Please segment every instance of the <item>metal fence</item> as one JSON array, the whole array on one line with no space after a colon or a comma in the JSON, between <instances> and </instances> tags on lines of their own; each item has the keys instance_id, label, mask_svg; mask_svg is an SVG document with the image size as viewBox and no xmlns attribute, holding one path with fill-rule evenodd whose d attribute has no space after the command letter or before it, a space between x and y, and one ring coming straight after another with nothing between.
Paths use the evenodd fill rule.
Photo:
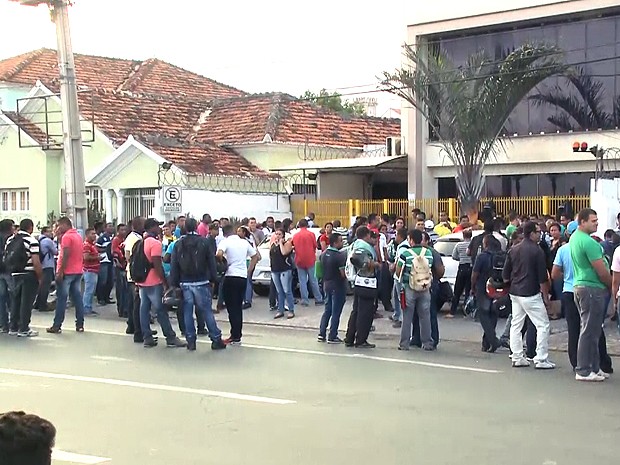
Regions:
<instances>
[{"instance_id":1,"label":"metal fence","mask_svg":"<svg viewBox=\"0 0 620 465\"><path fill-rule=\"evenodd\" d=\"M354 199L338 200L314 200L292 199L291 206L294 221L297 221L306 216L311 212L315 214L315 223L321 225L336 220L340 220L344 227L350 225L351 217L358 216L367 216L371 213L386 214L401 216L406 219L408 224L413 224L412 209L417 208L426 213L427 217L436 220L441 211L446 211L453 221L457 221L460 214L458 200L453 198L447 199L434 199L430 198L414 200L393 199L371 200ZM557 197L545 196L541 197L513 197L485 198L480 200L480 208L487 202L491 202L495 204L497 215L506 216L513 211L521 215L555 215L559 209L569 203L574 213L582 209L590 206L590 196Z\"/></svg>"},{"instance_id":2,"label":"metal fence","mask_svg":"<svg viewBox=\"0 0 620 465\"><path fill-rule=\"evenodd\" d=\"M128 189L125 193L123 201L124 203L124 217L127 219L132 219L138 216L151 217L155 206L155 202L156 188L146 188L144 189Z\"/></svg>"}]
</instances>

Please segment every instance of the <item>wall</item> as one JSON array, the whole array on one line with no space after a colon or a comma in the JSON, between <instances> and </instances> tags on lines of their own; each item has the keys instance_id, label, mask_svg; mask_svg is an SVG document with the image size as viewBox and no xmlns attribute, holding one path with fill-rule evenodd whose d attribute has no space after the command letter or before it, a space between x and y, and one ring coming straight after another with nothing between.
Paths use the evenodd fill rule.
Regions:
<instances>
[{"instance_id":1,"label":"wall","mask_svg":"<svg viewBox=\"0 0 620 465\"><path fill-rule=\"evenodd\" d=\"M349 199L366 198L367 186L367 176L362 174L355 174L335 173L321 172L318 176L318 190L317 194L318 199Z\"/></svg>"},{"instance_id":2,"label":"wall","mask_svg":"<svg viewBox=\"0 0 620 465\"><path fill-rule=\"evenodd\" d=\"M122 189L131 188L152 188L158 186L158 177L157 175L159 167L157 163L151 158L143 154L139 154L130 164L115 175L105 187L110 188Z\"/></svg>"},{"instance_id":3,"label":"wall","mask_svg":"<svg viewBox=\"0 0 620 465\"><path fill-rule=\"evenodd\" d=\"M274 216L277 220L290 216L290 205L287 195L258 195L216 192L201 190L184 190L182 196L183 213L188 213L197 218L201 218L204 213L209 213L213 218L226 217L236 217L240 218L254 216L261 222L269 215Z\"/></svg>"},{"instance_id":4,"label":"wall","mask_svg":"<svg viewBox=\"0 0 620 465\"><path fill-rule=\"evenodd\" d=\"M0 83L0 109L7 111L17 111L17 99L23 98L27 96L32 87L14 84L6 83Z\"/></svg>"},{"instance_id":5,"label":"wall","mask_svg":"<svg viewBox=\"0 0 620 465\"><path fill-rule=\"evenodd\" d=\"M59 150L51 150L46 152L46 168L47 172L46 181L46 196L47 212L50 213L53 211L56 217L60 217L61 207L61 190L64 186L63 151Z\"/></svg>"}]
</instances>

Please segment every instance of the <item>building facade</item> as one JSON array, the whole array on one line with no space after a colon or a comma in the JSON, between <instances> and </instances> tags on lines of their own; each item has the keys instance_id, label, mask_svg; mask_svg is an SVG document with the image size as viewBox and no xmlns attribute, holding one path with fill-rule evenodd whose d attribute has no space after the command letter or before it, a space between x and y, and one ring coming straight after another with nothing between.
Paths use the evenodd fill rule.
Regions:
<instances>
[{"instance_id":1,"label":"building facade","mask_svg":"<svg viewBox=\"0 0 620 465\"><path fill-rule=\"evenodd\" d=\"M530 93L511 114L503 136L509 139L505 153L487 163L484 197L565 196L589 194L590 180L594 175L595 161L591 153L573 153L571 148L574 141L585 141L591 146L598 145L606 148L620 146L620 22L620 2L605 0L575 0L571 1L539 2L531 6L512 9L497 3L495 12L474 6L471 16L451 17L448 8L436 14L433 21L408 25L407 43L443 51L454 61L455 66L465 66L467 58L474 53L484 51L491 60L500 60L513 50L526 43L543 43L557 45L563 52L563 59L576 76L572 79L560 76L549 78ZM428 126L421 115L408 105L403 105L402 134L406 142L408 158L408 189L410 198L439 197L456 197L455 170L433 142Z\"/></svg>"}]
</instances>

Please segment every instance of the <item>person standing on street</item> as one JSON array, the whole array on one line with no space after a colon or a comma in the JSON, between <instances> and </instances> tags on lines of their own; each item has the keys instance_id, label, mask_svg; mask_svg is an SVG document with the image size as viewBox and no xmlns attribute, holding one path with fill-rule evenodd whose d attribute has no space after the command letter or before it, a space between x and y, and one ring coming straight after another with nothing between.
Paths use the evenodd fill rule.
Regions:
<instances>
[{"instance_id":1,"label":"person standing on street","mask_svg":"<svg viewBox=\"0 0 620 465\"><path fill-rule=\"evenodd\" d=\"M612 280L608 263L604 257L603 248L590 236L598 229L598 219L596 211L588 208L580 211L577 218L578 228L572 236L569 243L571 259L574 266L574 293L575 301L581 317L581 328L577 351L577 363L575 379L579 381L602 381L610 376L601 370L600 364L599 343L609 301L609 294L612 288Z\"/></svg>"},{"instance_id":2,"label":"person standing on street","mask_svg":"<svg viewBox=\"0 0 620 465\"><path fill-rule=\"evenodd\" d=\"M396 268L396 262L400 254L401 250L410 247L407 237L408 231L403 227L397 229L394 240L390 244L389 251L388 253L390 266L389 271L393 276ZM401 294L403 290L402 284L397 279L393 279L392 300L393 298L394 313L390 318L393 322L392 327L397 328L402 328L402 317Z\"/></svg>"},{"instance_id":3,"label":"person standing on street","mask_svg":"<svg viewBox=\"0 0 620 465\"><path fill-rule=\"evenodd\" d=\"M42 279L42 271L39 253L40 249L39 242L32 236L34 225L31 219L24 219L20 223L18 232L7 239L4 255L4 264L8 272L12 273L14 284L10 323L9 335L15 335L19 337L36 337L39 333L30 328L32 308Z\"/></svg>"},{"instance_id":4,"label":"person standing on street","mask_svg":"<svg viewBox=\"0 0 620 465\"><path fill-rule=\"evenodd\" d=\"M140 299L140 322L144 347L149 348L157 346L157 341L154 337L150 326L152 309L156 315L158 322L166 339L166 346L170 348L181 348L187 346L176 335L171 325L169 318L162 301L164 292L168 287L162 263L162 244L159 238L161 231L159 222L151 217L144 222L145 236L142 243L135 246L133 253L141 253L145 257L131 256L134 264L141 258L146 258L149 270L145 280L136 283L139 289ZM135 281L138 276L131 276Z\"/></svg>"},{"instance_id":5,"label":"person standing on street","mask_svg":"<svg viewBox=\"0 0 620 465\"><path fill-rule=\"evenodd\" d=\"M531 364L525 357L521 331L528 316L537 330L536 344L535 369L555 369L555 364L548 360L548 341L550 326L547 311L549 304L549 283L546 257L539 245L541 230L536 223L529 221L523 225L523 241L517 245L511 248L507 256L503 271L504 282L510 286L510 295L512 306L512 318L510 330L510 346L512 353L512 367L527 367Z\"/></svg>"},{"instance_id":6,"label":"person standing on street","mask_svg":"<svg viewBox=\"0 0 620 465\"><path fill-rule=\"evenodd\" d=\"M55 258L58 252L56 244L52 239L52 230L48 227L43 227L39 238L40 250L40 255L43 275L43 279L33 308L43 313L49 311L48 304L48 299L51 285L55 278Z\"/></svg>"},{"instance_id":7,"label":"person standing on street","mask_svg":"<svg viewBox=\"0 0 620 465\"><path fill-rule=\"evenodd\" d=\"M270 256L271 278L277 292L277 311L273 319L281 318L285 316L285 306L288 305L288 312L286 316L289 319L294 318L294 300L292 286L292 268L291 255L293 248L291 240L286 240L284 230L277 230L273 233L274 241L270 249Z\"/></svg>"},{"instance_id":8,"label":"person standing on street","mask_svg":"<svg viewBox=\"0 0 620 465\"><path fill-rule=\"evenodd\" d=\"M310 285L317 306L323 305L323 297L321 294L315 272L317 242L315 234L308 230L308 223L305 219L299 220L299 230L293 237L292 242L295 249L295 262L298 273L301 297L301 306L309 306L309 296L308 285Z\"/></svg>"},{"instance_id":9,"label":"person standing on street","mask_svg":"<svg viewBox=\"0 0 620 465\"><path fill-rule=\"evenodd\" d=\"M94 228L88 228L85 233L85 239L83 245L83 254L84 258L83 267L84 289L83 298L84 316L98 316L98 312L92 309L94 295L96 291L100 267L100 256L96 244L97 237Z\"/></svg>"},{"instance_id":10,"label":"person standing on street","mask_svg":"<svg viewBox=\"0 0 620 465\"><path fill-rule=\"evenodd\" d=\"M465 300L470 293L472 278L472 257L467 253L472 237L472 232L470 228L463 231L463 241L457 243L453 250L452 259L458 263L458 268L450 311L445 318L455 318L460 301L462 295L465 294Z\"/></svg>"},{"instance_id":11,"label":"person standing on street","mask_svg":"<svg viewBox=\"0 0 620 465\"><path fill-rule=\"evenodd\" d=\"M114 234L114 225L111 223L107 223L104 230L97 239L96 243L97 249L100 255L100 266L98 274L96 293L98 304L102 306L115 303L110 298L110 294L112 290L114 283L112 255L111 245Z\"/></svg>"},{"instance_id":12,"label":"person standing on street","mask_svg":"<svg viewBox=\"0 0 620 465\"><path fill-rule=\"evenodd\" d=\"M329 246L321 256L321 260L323 267L323 283L325 294L325 310L321 318L319 330L318 341L323 342L327 341L330 344L339 344L343 342L338 336L338 332L341 314L346 300L347 282L345 270L347 255L341 251L343 244L343 237L337 233L332 233L329 237ZM329 329L329 335L327 335L328 324L330 324Z\"/></svg>"},{"instance_id":13,"label":"person standing on street","mask_svg":"<svg viewBox=\"0 0 620 465\"><path fill-rule=\"evenodd\" d=\"M250 242L240 237L241 227L235 235L233 226L229 224L222 229L225 239L220 242L217 252L217 257L219 261L225 256L228 266L224 276L223 291L224 302L228 311L230 326L230 337L225 340L226 344L241 345L243 318L243 301L247 285L248 275L251 275L258 260L258 254ZM247 258L251 259L248 267Z\"/></svg>"},{"instance_id":14,"label":"person standing on street","mask_svg":"<svg viewBox=\"0 0 620 465\"><path fill-rule=\"evenodd\" d=\"M9 315L11 310L12 302L13 279L11 273L7 271L3 258L6 243L9 237L13 236L14 230L14 223L11 219L0 220L0 257L3 257L0 261L0 334L7 334L9 331Z\"/></svg>"},{"instance_id":15,"label":"person standing on street","mask_svg":"<svg viewBox=\"0 0 620 465\"><path fill-rule=\"evenodd\" d=\"M114 271L114 275L116 299L117 311L119 317L126 318L131 310L131 299L128 298L128 289L126 269L127 264L124 251L122 245L127 234L127 227L124 223L117 226L117 232L111 243L111 248Z\"/></svg>"},{"instance_id":16,"label":"person standing on street","mask_svg":"<svg viewBox=\"0 0 620 465\"><path fill-rule=\"evenodd\" d=\"M353 308L349 318L345 341L345 347L370 348L377 347L367 341L373 321L375 300L378 293L378 281L375 269L379 267L375 247L375 240L371 236L371 232L367 226L359 226L356 231L356 240L351 246L350 259L356 270L356 276L354 282L354 293Z\"/></svg>"},{"instance_id":17,"label":"person standing on street","mask_svg":"<svg viewBox=\"0 0 620 465\"><path fill-rule=\"evenodd\" d=\"M209 234L209 228L210 224L212 221L211 215L207 213L205 213L202 217L202 219L197 228L197 234L202 237L206 238Z\"/></svg>"},{"instance_id":18,"label":"person standing on street","mask_svg":"<svg viewBox=\"0 0 620 465\"><path fill-rule=\"evenodd\" d=\"M56 275L57 299L53 325L47 329L48 333L57 334L61 333L61 328L64 321L69 296L76 310L76 331L84 332L84 312L81 285L83 270L83 241L77 230L73 228L70 218L63 217L58 220L57 234L60 245Z\"/></svg>"},{"instance_id":19,"label":"person standing on street","mask_svg":"<svg viewBox=\"0 0 620 465\"><path fill-rule=\"evenodd\" d=\"M581 318L574 297L574 269L570 252L570 245L568 243L561 246L558 250L554 260L551 276L553 281L558 280L563 283L563 287L561 296L562 312L565 316L567 325L567 334L568 338L567 345L568 357L574 371L577 366L577 357L578 345L581 323ZM606 341L604 331L602 331L599 341L600 366L602 371L607 374L613 373L612 361L607 352ZM573 221L567 224L565 232L566 237L570 242L570 237L574 234L578 227L577 221ZM612 269L615 267L620 271L620 254L615 254Z\"/></svg>"},{"instance_id":20,"label":"person standing on street","mask_svg":"<svg viewBox=\"0 0 620 465\"><path fill-rule=\"evenodd\" d=\"M181 288L183 295L182 309L185 322L184 328L188 351L196 351L196 327L194 323L194 307L196 307L196 312L201 314L205 322L212 342L211 346L213 350L219 350L227 348L223 342L221 331L218 327L212 309L212 287L216 280L215 242L197 234L197 221L192 218L188 218L185 225L186 234L177 241L171 256L170 281L172 286Z\"/></svg>"},{"instance_id":21,"label":"person standing on street","mask_svg":"<svg viewBox=\"0 0 620 465\"><path fill-rule=\"evenodd\" d=\"M123 245L125 256L125 260L127 264L126 273L128 285L128 293L127 298L129 302L128 307L129 310L126 333L132 334L135 343L143 343L142 330L140 323L140 301L139 290L136 284L131 277L130 262L134 246L138 241L143 240L145 218L140 216L134 218L132 222L132 230L126 237ZM183 218L183 226L184 224L184 216Z\"/></svg>"}]
</instances>

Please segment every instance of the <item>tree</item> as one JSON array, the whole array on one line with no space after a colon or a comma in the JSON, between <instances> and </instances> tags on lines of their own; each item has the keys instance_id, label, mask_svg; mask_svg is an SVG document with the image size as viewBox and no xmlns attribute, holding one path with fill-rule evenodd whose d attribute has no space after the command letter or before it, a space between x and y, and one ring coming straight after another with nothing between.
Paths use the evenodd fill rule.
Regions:
<instances>
[{"instance_id":1,"label":"tree","mask_svg":"<svg viewBox=\"0 0 620 465\"><path fill-rule=\"evenodd\" d=\"M603 83L586 74L582 67L569 70L565 77L576 91L576 94L567 92L567 86L561 86L557 85L545 92L536 94L529 98L538 106L548 105L557 107L563 111L558 114L549 116L547 120L561 130L566 131L573 130L604 129L611 129L620 126L620 96L616 96L613 102L613 112L609 113L603 109L604 94Z\"/></svg>"},{"instance_id":2,"label":"tree","mask_svg":"<svg viewBox=\"0 0 620 465\"><path fill-rule=\"evenodd\" d=\"M301 99L306 100L328 109L350 116L366 116L366 108L364 104L360 102L354 102L343 100L341 95L335 92L333 93L328 92L326 89L322 89L318 94L316 94L308 90L301 96Z\"/></svg>"},{"instance_id":3,"label":"tree","mask_svg":"<svg viewBox=\"0 0 620 465\"><path fill-rule=\"evenodd\" d=\"M489 159L505 151L506 139L500 138L510 114L535 86L547 78L565 71L566 66L562 64L560 51L556 46L525 44L499 60L490 60L483 51L471 55L464 67L457 67L445 53L439 50L418 49L413 46L405 45L405 52L412 66L384 73L382 79L383 89L404 99L420 111L429 123L433 138L456 169L456 184L462 211L469 216L471 222L477 221L481 194L484 183L484 168Z\"/></svg>"}]
</instances>

